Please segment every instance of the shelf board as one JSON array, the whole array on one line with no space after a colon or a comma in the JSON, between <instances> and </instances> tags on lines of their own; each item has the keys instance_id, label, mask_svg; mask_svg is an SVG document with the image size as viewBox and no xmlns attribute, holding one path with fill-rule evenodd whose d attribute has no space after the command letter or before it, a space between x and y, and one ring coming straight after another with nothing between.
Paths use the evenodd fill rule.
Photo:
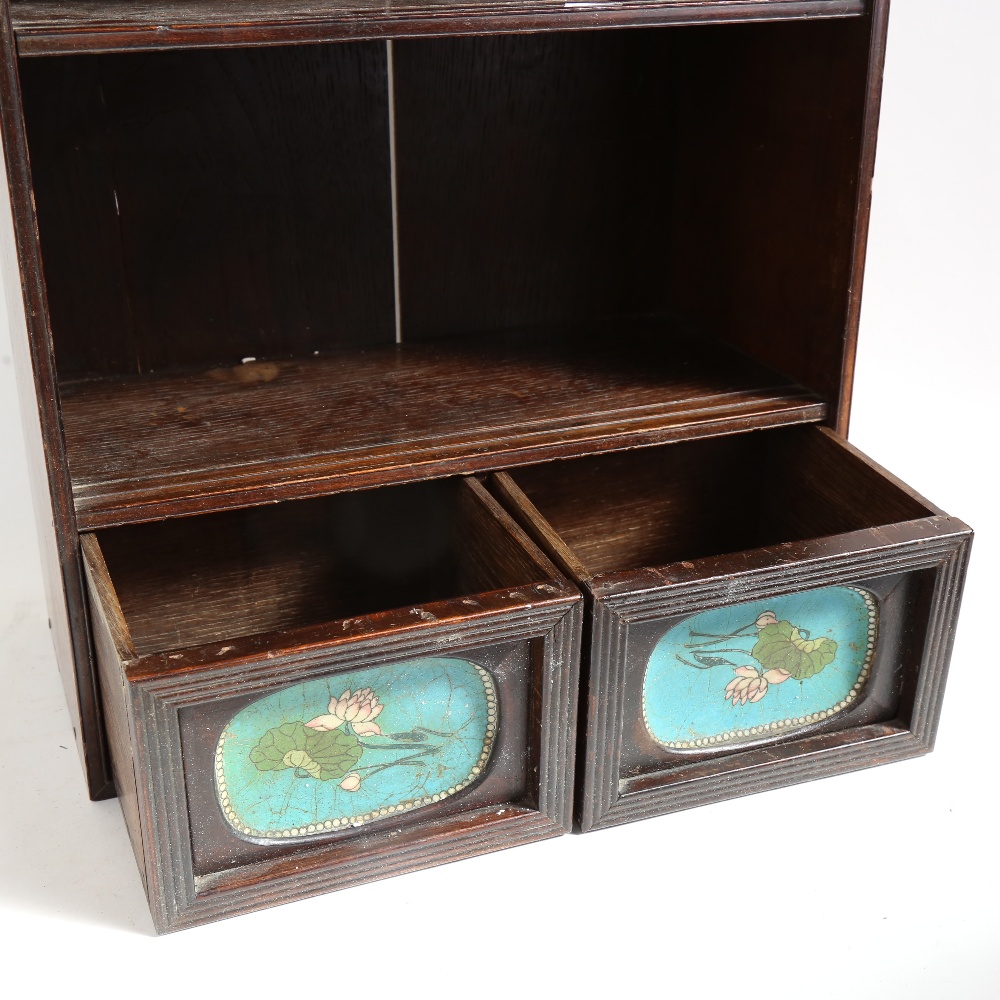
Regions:
<instances>
[{"instance_id":1,"label":"shelf board","mask_svg":"<svg viewBox=\"0 0 1000 1000\"><path fill-rule=\"evenodd\" d=\"M864 14L867 0L592 0L457 0L432 4L426 0L392 0L382 4L369 0L246 0L158 0L124 3L119 0L11 0L12 22L21 56L76 52L103 52L181 48L243 46L430 35L464 35L521 31L564 30L632 25L660 26L687 23L846 17Z\"/></svg>"},{"instance_id":2,"label":"shelf board","mask_svg":"<svg viewBox=\"0 0 1000 1000\"><path fill-rule=\"evenodd\" d=\"M304 360L260 362L189 373L78 381L60 387L65 434L79 527L83 530L408 481L500 468L623 448L824 419L827 405L802 387L718 341L677 335L661 325L633 325L567 335L545 331L442 340L354 350Z\"/></svg>"}]
</instances>

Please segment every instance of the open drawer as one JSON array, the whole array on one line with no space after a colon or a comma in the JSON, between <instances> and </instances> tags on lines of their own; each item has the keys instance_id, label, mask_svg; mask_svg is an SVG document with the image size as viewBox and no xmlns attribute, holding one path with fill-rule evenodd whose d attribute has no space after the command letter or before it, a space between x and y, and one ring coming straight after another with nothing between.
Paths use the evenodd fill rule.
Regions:
<instances>
[{"instance_id":1,"label":"open drawer","mask_svg":"<svg viewBox=\"0 0 1000 1000\"><path fill-rule=\"evenodd\" d=\"M586 712L582 787L578 788L578 819L583 830L630 821L727 797L928 752L933 745L972 531L908 489L830 430L813 426L746 434L524 468L494 475L490 487L587 595L591 615L585 658Z\"/></svg>"},{"instance_id":2,"label":"open drawer","mask_svg":"<svg viewBox=\"0 0 1000 1000\"><path fill-rule=\"evenodd\" d=\"M476 480L455 479L120 528L85 535L83 542L103 700L118 791L157 927L172 929L315 893L562 833L571 825L581 596Z\"/></svg>"}]
</instances>

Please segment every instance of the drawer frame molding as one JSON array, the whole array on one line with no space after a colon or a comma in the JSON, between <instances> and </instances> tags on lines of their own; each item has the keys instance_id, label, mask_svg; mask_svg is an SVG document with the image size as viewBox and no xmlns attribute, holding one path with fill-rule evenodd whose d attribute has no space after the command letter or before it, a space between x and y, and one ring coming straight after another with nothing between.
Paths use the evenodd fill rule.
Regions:
<instances>
[{"instance_id":1,"label":"drawer frame molding","mask_svg":"<svg viewBox=\"0 0 1000 1000\"><path fill-rule=\"evenodd\" d=\"M642 571L645 579L637 590L636 573L608 574L588 583L593 611L591 669L587 683L592 716L587 721L587 747L581 767L579 822L583 831L603 828L781 786L929 753L933 749L972 535L962 521L944 515L908 522ZM622 778L619 767L623 741L626 662L630 626L644 622L821 587L856 584L860 580L926 570L934 575L927 628L910 717L812 735L695 762L636 777Z\"/></svg>"},{"instance_id":2,"label":"drawer frame molding","mask_svg":"<svg viewBox=\"0 0 1000 1000\"><path fill-rule=\"evenodd\" d=\"M572 830L580 648L583 596L551 566L552 580L332 622L218 642L171 652L137 655L96 535L83 535L83 552L91 588L102 693L108 713L116 784L157 930L169 931L496 850L558 836ZM401 824L388 817L345 836L340 832L276 857L206 874L196 874L182 742L181 712L186 708L240 696L270 693L305 681L360 669L442 654L475 657L476 650L512 642L529 643L532 671L527 722L538 774L529 778L529 803L462 804L463 796L451 797L430 815L412 814ZM500 514L519 538L522 532Z\"/></svg>"}]
</instances>

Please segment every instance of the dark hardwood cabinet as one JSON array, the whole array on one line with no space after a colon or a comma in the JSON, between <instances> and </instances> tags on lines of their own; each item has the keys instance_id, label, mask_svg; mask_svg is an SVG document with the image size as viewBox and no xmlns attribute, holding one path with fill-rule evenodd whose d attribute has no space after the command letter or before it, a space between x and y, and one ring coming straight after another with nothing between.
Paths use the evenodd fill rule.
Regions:
<instances>
[{"instance_id":1,"label":"dark hardwood cabinet","mask_svg":"<svg viewBox=\"0 0 1000 1000\"><path fill-rule=\"evenodd\" d=\"M971 533L846 444L888 9L886 0L653 0L601 3L324 0L235 4L209 0L2 0L2 132L12 214L3 220L4 257L56 648L92 797L119 795L158 927L166 930L499 847L624 820L925 751L932 745Z\"/></svg>"}]
</instances>

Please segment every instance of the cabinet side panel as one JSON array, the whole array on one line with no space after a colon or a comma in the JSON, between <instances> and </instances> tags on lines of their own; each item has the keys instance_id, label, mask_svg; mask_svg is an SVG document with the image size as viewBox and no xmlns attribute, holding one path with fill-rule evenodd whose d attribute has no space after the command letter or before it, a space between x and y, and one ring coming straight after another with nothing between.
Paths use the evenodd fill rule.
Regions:
<instances>
[{"instance_id":1,"label":"cabinet side panel","mask_svg":"<svg viewBox=\"0 0 1000 1000\"><path fill-rule=\"evenodd\" d=\"M716 334L834 402L840 399L845 357L851 343L848 328L865 118L871 18L850 21L713 27L687 31L687 44L675 51L676 134L684 156L677 159L672 180L674 205L669 268L676 307L697 326Z\"/></svg>"},{"instance_id":2,"label":"cabinet side panel","mask_svg":"<svg viewBox=\"0 0 1000 1000\"><path fill-rule=\"evenodd\" d=\"M147 883L146 864L135 774L134 746L129 719L128 696L123 666L117 655L110 625L100 603L99 591L89 573L94 643L105 720L108 745L113 771L114 781L132 846L145 887Z\"/></svg>"},{"instance_id":3,"label":"cabinet side panel","mask_svg":"<svg viewBox=\"0 0 1000 1000\"><path fill-rule=\"evenodd\" d=\"M105 798L114 795L100 721L100 709L92 667L78 540L67 471L44 288L40 267L29 170L24 137L17 66L7 1L0 6L0 91L3 95L0 123L5 157L5 176L0 181L9 185L10 199L0 197L0 245L4 286L17 379L53 641L71 715L75 738L83 760L92 798Z\"/></svg>"},{"instance_id":4,"label":"cabinet side panel","mask_svg":"<svg viewBox=\"0 0 1000 1000\"><path fill-rule=\"evenodd\" d=\"M873 0L872 9L864 127L855 214L853 258L839 401L831 417L831 423L841 435L847 436L850 417L863 282L867 250L878 127L879 123L890 4L890 0Z\"/></svg>"}]
</instances>

